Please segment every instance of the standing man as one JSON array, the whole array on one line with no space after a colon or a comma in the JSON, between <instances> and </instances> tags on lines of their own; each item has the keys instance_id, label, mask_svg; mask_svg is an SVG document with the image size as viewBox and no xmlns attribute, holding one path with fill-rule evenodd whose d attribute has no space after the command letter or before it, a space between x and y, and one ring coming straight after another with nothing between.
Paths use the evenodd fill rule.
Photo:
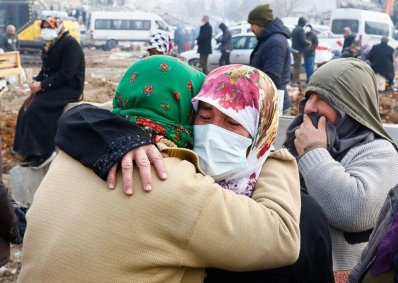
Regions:
<instances>
[{"instance_id":1,"label":"standing man","mask_svg":"<svg viewBox=\"0 0 398 283\"><path fill-rule=\"evenodd\" d=\"M175 32L174 41L177 46L178 50L179 54L180 53L184 52L184 38L183 33L184 35L184 31L182 27L183 26L178 26Z\"/></svg>"},{"instance_id":2,"label":"standing man","mask_svg":"<svg viewBox=\"0 0 398 283\"><path fill-rule=\"evenodd\" d=\"M289 45L287 39L290 38L291 34L289 30L278 17L274 19L272 10L267 3L263 5L260 5L251 11L248 17L248 21L251 25L251 29L258 39L257 45L251 54L250 65L263 71L273 80L278 90L284 94L283 111L283 115L290 115L291 102L286 87L290 79L290 66L291 62Z\"/></svg>"},{"instance_id":3,"label":"standing man","mask_svg":"<svg viewBox=\"0 0 398 283\"><path fill-rule=\"evenodd\" d=\"M209 23L209 17L207 16L203 16L202 21L202 25L200 28L199 36L197 38L198 48L198 52L200 55L200 62L203 72L207 75L209 71L208 68L208 58L209 54L212 54L212 46L211 42L212 38L212 28L210 24Z\"/></svg>"},{"instance_id":4,"label":"standing man","mask_svg":"<svg viewBox=\"0 0 398 283\"><path fill-rule=\"evenodd\" d=\"M4 50L4 52L16 51L17 49L17 41L16 30L15 26L11 25L8 25L6 28L6 33L3 34L0 38L0 48Z\"/></svg>"},{"instance_id":5,"label":"standing man","mask_svg":"<svg viewBox=\"0 0 398 283\"><path fill-rule=\"evenodd\" d=\"M220 47L221 55L219 62L220 67L221 66L230 64L230 54L233 47L232 44L232 37L231 33L227 27L223 22L219 26L223 33L221 39L216 42L221 43Z\"/></svg>"},{"instance_id":6,"label":"standing man","mask_svg":"<svg viewBox=\"0 0 398 283\"><path fill-rule=\"evenodd\" d=\"M354 43L356 38L356 34L352 33L351 29L349 27L345 27L343 30L344 42L343 46L342 51L343 52L347 49L351 48L352 44Z\"/></svg>"},{"instance_id":7,"label":"standing man","mask_svg":"<svg viewBox=\"0 0 398 283\"><path fill-rule=\"evenodd\" d=\"M377 74L379 74L384 77L388 82L390 88L393 85L395 73L394 64L394 49L388 45L388 37L384 36L381 40L381 43L373 46L368 55L368 58L371 64L373 71Z\"/></svg>"},{"instance_id":8,"label":"standing man","mask_svg":"<svg viewBox=\"0 0 398 283\"><path fill-rule=\"evenodd\" d=\"M315 57L316 49L318 45L318 38L313 29L311 25L307 25L304 29L305 30L305 34L306 40L310 42L312 44L304 49L304 65L306 73L306 82L308 83L314 71L315 65Z\"/></svg>"},{"instance_id":9,"label":"standing man","mask_svg":"<svg viewBox=\"0 0 398 283\"><path fill-rule=\"evenodd\" d=\"M306 20L302 17L300 17L296 26L293 30L292 33L292 47L291 49L293 54L294 64L294 68L292 82L292 86L300 85L300 77L299 79L300 74L301 64L305 48L309 47L310 43L306 40L305 36L304 27L306 24Z\"/></svg>"}]
</instances>

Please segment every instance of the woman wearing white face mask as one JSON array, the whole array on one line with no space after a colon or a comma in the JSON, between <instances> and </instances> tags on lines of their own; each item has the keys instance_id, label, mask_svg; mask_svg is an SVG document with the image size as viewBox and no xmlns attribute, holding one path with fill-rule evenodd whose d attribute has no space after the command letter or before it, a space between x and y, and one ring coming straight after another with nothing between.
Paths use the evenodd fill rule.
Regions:
<instances>
[{"instance_id":1,"label":"woman wearing white face mask","mask_svg":"<svg viewBox=\"0 0 398 283\"><path fill-rule=\"evenodd\" d=\"M290 156L281 156L281 152L271 153L271 147L276 134L278 118L275 95L276 91L274 85L266 75L254 68L238 65L229 65L217 69L209 74L200 92L193 101L197 114L194 125L194 151L199 156L201 168L210 175L224 188L250 197L258 184L264 184L262 177L275 174L276 181L281 182L291 177ZM104 180L115 161L123 158L122 165L125 190L132 187L132 159L136 159L144 189L151 183L152 173L145 170L150 168L150 163L154 164L160 177L165 170L160 159L159 153L153 145L139 147L139 143L121 145L123 149L112 149L120 140L143 135L141 131L132 130L127 121L125 127L120 120L112 122L114 117L106 111L87 106L87 109L66 113L60 124L61 126L57 136L57 145L69 154L93 170ZM235 273L219 270L209 269L206 282L333 282L331 245L326 218L317 204L308 195L301 195L302 205L300 230L303 237L299 261L294 265L280 269L243 273ZM100 139L109 141L103 150L92 150L92 141ZM115 188L115 165L108 176L108 187ZM113 123L112 131L119 131L117 140L110 140L107 132ZM267 167L268 162L276 162L281 166ZM137 148L123 157L129 148ZM268 183L269 193L273 190L272 183ZM73 146L73 141L79 141L79 146ZM91 122L101 120L102 125ZM279 189L283 192L283 184ZM255 214L250 216L256 218Z\"/></svg>"},{"instance_id":2,"label":"woman wearing white face mask","mask_svg":"<svg viewBox=\"0 0 398 283\"><path fill-rule=\"evenodd\" d=\"M56 133L58 120L62 113L64 108L69 102L78 101L82 94L84 85L85 67L84 54L80 44L65 31L62 19L55 14L46 16L42 19L41 26L41 33L44 43L42 54L43 64L40 72L30 83L31 95L23 104L19 112L14 145L14 151L18 153L23 159L20 164L23 166L30 166L33 168L39 168L43 166L55 156L54 151L55 150L54 139Z\"/></svg>"}]
</instances>

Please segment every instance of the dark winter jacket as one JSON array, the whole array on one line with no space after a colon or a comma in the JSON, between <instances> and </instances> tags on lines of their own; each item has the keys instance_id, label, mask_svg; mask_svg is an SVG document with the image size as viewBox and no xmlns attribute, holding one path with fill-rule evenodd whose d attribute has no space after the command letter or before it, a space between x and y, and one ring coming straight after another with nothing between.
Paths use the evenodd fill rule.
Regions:
<instances>
[{"instance_id":1,"label":"dark winter jacket","mask_svg":"<svg viewBox=\"0 0 398 283\"><path fill-rule=\"evenodd\" d=\"M3 183L0 171L0 267L4 265L9 261L10 253L10 242L17 242L19 239L19 232L18 221L13 207L8 196L8 192ZM2 158L0 152L0 170L2 167ZM0 147L1 149L1 142Z\"/></svg>"},{"instance_id":2,"label":"dark winter jacket","mask_svg":"<svg viewBox=\"0 0 398 283\"><path fill-rule=\"evenodd\" d=\"M315 56L316 49L318 45L318 38L314 31L310 31L312 32L306 33L306 40L312 43L311 44L311 45L306 47L304 50L304 57L308 57Z\"/></svg>"},{"instance_id":3,"label":"dark winter jacket","mask_svg":"<svg viewBox=\"0 0 398 283\"><path fill-rule=\"evenodd\" d=\"M85 76L85 63L83 50L78 42L74 38L69 35L69 32L65 32L63 36L57 41L53 47L51 47L48 53L43 52L43 65L41 71L35 79L41 82L42 89L44 92L63 87L83 91Z\"/></svg>"},{"instance_id":4,"label":"dark winter jacket","mask_svg":"<svg viewBox=\"0 0 398 283\"><path fill-rule=\"evenodd\" d=\"M230 32L225 24L221 23L220 26L220 28L223 32L221 39L218 41L221 43L220 47L220 51L222 52L227 50L231 51L233 47L232 44L232 37L231 32Z\"/></svg>"},{"instance_id":5,"label":"dark winter jacket","mask_svg":"<svg viewBox=\"0 0 398 283\"><path fill-rule=\"evenodd\" d=\"M0 48L3 49L4 52L17 51L18 45L18 41L16 36L12 37L11 37L6 33L4 33L0 38Z\"/></svg>"},{"instance_id":6,"label":"dark winter jacket","mask_svg":"<svg viewBox=\"0 0 398 283\"><path fill-rule=\"evenodd\" d=\"M385 77L390 82L392 82L394 78L394 49L386 43L381 43L373 46L368 55L368 59L371 63L371 66L375 73L377 73Z\"/></svg>"},{"instance_id":7,"label":"dark winter jacket","mask_svg":"<svg viewBox=\"0 0 398 283\"><path fill-rule=\"evenodd\" d=\"M250 62L250 66L254 67L261 70L271 78L279 90L285 90L284 110L285 109L289 108L291 104L286 90L286 86L290 80L291 66L290 48L287 39L290 38L291 34L289 30L278 17L276 18L263 30L261 35L259 36L257 45L251 55Z\"/></svg>"},{"instance_id":8,"label":"dark winter jacket","mask_svg":"<svg viewBox=\"0 0 398 283\"><path fill-rule=\"evenodd\" d=\"M292 51L298 53L303 53L305 48L309 46L309 42L306 40L305 35L304 28L301 26L298 25L293 29L292 34Z\"/></svg>"},{"instance_id":9,"label":"dark winter jacket","mask_svg":"<svg viewBox=\"0 0 398 283\"><path fill-rule=\"evenodd\" d=\"M207 55L212 54L212 43L211 45L212 37L212 29L211 25L209 23L202 25L200 28L199 36L197 37L198 49L198 53L200 54Z\"/></svg>"},{"instance_id":10,"label":"dark winter jacket","mask_svg":"<svg viewBox=\"0 0 398 283\"><path fill-rule=\"evenodd\" d=\"M345 38L342 50L343 53L346 48L350 48L353 43L354 43L356 38L356 34L352 34L354 33L351 34L347 36L349 37Z\"/></svg>"}]
</instances>

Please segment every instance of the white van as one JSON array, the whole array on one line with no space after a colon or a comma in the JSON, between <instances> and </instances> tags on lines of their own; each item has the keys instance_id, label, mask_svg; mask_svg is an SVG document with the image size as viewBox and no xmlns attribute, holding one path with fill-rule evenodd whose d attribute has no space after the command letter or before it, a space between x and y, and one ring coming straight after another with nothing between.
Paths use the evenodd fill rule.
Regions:
<instances>
[{"instance_id":1,"label":"white van","mask_svg":"<svg viewBox=\"0 0 398 283\"><path fill-rule=\"evenodd\" d=\"M341 37L345 27L350 27L353 33L357 33L357 38L361 43L362 45L369 44L373 45L380 43L382 36L389 36L389 43L392 47L396 48L395 32L393 23L389 15L379 12L356 9L345 8L343 9L336 9L332 11L330 23L330 28L334 37Z\"/></svg>"},{"instance_id":2,"label":"white van","mask_svg":"<svg viewBox=\"0 0 398 283\"><path fill-rule=\"evenodd\" d=\"M151 32L159 30L162 30L170 33L170 28L166 22L157 14L138 11L133 12L91 12L88 19L88 45L90 46L101 47L106 46L111 49L117 46L126 47L131 47L132 44L142 44L146 42Z\"/></svg>"}]
</instances>

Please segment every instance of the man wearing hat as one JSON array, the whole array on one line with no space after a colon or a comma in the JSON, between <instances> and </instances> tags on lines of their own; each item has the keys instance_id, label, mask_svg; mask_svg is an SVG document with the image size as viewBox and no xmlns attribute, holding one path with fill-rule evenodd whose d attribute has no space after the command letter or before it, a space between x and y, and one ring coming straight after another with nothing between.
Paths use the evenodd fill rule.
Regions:
<instances>
[{"instance_id":1,"label":"man wearing hat","mask_svg":"<svg viewBox=\"0 0 398 283\"><path fill-rule=\"evenodd\" d=\"M354 43L356 38L356 34L354 33L352 33L352 31L350 27L345 27L343 30L344 41L342 49L342 51L343 53L345 49L350 48L353 43Z\"/></svg>"},{"instance_id":2,"label":"man wearing hat","mask_svg":"<svg viewBox=\"0 0 398 283\"><path fill-rule=\"evenodd\" d=\"M290 48L287 39L290 38L291 34L289 30L278 17L274 19L272 10L267 3L264 5L260 5L255 8L249 13L248 21L251 25L251 29L258 39L257 45L251 54L250 65L261 70L271 77L271 78L280 92L284 94L284 101L283 106L284 114L289 115L290 113L291 102L286 89L287 84L290 80L290 66L291 62L290 55Z\"/></svg>"},{"instance_id":3,"label":"man wearing hat","mask_svg":"<svg viewBox=\"0 0 398 283\"><path fill-rule=\"evenodd\" d=\"M292 46L291 50L293 55L294 63L294 68L292 81L292 85L299 85L300 83L300 76L301 66L303 58L304 50L311 45L311 42L307 41L305 35L304 26L305 26L307 22L306 21L303 17L300 17L296 26L293 30L292 33Z\"/></svg>"}]
</instances>

